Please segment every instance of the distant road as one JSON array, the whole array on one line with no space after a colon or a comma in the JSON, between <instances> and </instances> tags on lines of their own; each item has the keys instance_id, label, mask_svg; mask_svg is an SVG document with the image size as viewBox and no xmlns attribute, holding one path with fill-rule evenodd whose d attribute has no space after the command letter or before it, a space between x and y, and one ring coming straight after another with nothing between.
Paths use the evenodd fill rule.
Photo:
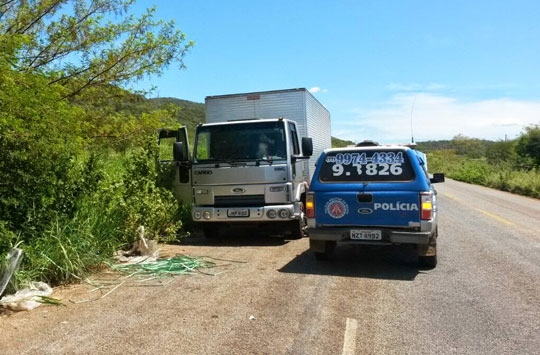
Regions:
<instances>
[{"instance_id":1,"label":"distant road","mask_svg":"<svg viewBox=\"0 0 540 355\"><path fill-rule=\"evenodd\" d=\"M64 307L41 307L31 312L0 317L0 349L3 354L63 353L152 354L164 353L187 354L213 353L230 354L257 353L266 354L538 354L540 347L540 201L463 183L448 181L438 185L440 214L439 237L439 266L433 270L418 270L413 250L402 248L368 248L342 247L337 249L337 259L331 262L317 262L309 252L307 239L284 243L279 240L252 236L238 237L210 244L201 237L191 237L184 245L166 247L168 254L183 253L246 261L217 276L181 276L166 287L123 287L99 301ZM85 285L55 292L57 297L88 297Z\"/></svg>"}]
</instances>

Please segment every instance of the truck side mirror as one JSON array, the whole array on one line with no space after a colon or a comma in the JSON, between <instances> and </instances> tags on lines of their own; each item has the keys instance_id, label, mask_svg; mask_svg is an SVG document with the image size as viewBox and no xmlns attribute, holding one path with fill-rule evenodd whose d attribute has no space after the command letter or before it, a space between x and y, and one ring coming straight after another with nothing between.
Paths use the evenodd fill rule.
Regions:
<instances>
[{"instance_id":1,"label":"truck side mirror","mask_svg":"<svg viewBox=\"0 0 540 355\"><path fill-rule=\"evenodd\" d=\"M175 161L179 161L181 162L186 161L186 157L184 155L183 143L181 142L174 142L173 147L173 158Z\"/></svg>"},{"instance_id":2,"label":"truck side mirror","mask_svg":"<svg viewBox=\"0 0 540 355\"><path fill-rule=\"evenodd\" d=\"M303 155L307 157L311 157L313 154L313 145L312 138L304 137L302 139L301 145L302 143L302 151Z\"/></svg>"},{"instance_id":3,"label":"truck side mirror","mask_svg":"<svg viewBox=\"0 0 540 355\"><path fill-rule=\"evenodd\" d=\"M440 183L445 182L445 177L444 173L434 173L432 178L430 180L431 183Z\"/></svg>"},{"instance_id":4,"label":"truck side mirror","mask_svg":"<svg viewBox=\"0 0 540 355\"><path fill-rule=\"evenodd\" d=\"M177 130L163 129L159 129L158 134L158 144L160 143L162 139L173 138L175 138L175 140L178 136L178 132Z\"/></svg>"}]
</instances>

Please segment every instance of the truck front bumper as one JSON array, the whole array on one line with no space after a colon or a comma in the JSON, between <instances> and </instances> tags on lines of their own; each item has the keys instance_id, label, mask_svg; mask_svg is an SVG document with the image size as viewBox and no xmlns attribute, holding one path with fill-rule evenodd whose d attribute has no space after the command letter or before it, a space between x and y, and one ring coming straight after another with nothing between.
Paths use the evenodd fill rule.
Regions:
<instances>
[{"instance_id":1,"label":"truck front bumper","mask_svg":"<svg viewBox=\"0 0 540 355\"><path fill-rule=\"evenodd\" d=\"M393 244L428 244L430 238L433 233L431 231L425 232L420 231L398 230L390 228L377 228L355 227L325 227L321 228L308 228L307 230L310 240L333 241L343 243L388 245ZM351 240L350 235L352 229L369 230L380 230L382 233L382 239L377 241L367 240Z\"/></svg>"},{"instance_id":2,"label":"truck front bumper","mask_svg":"<svg viewBox=\"0 0 540 355\"><path fill-rule=\"evenodd\" d=\"M272 205L253 207L215 207L193 206L192 213L192 217L194 221L203 223L210 222L229 222L233 223L240 222L281 222L296 220L300 219L302 213L296 204L286 204L282 205ZM238 214L238 210L243 213L247 213L247 216L231 216L231 214ZM275 211L275 217L270 217L274 214L270 211Z\"/></svg>"}]
</instances>

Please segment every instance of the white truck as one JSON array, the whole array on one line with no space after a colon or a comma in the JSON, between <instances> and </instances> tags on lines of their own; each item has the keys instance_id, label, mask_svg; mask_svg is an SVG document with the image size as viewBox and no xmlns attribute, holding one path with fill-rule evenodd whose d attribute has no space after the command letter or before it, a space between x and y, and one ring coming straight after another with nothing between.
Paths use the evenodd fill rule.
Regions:
<instances>
[{"instance_id":1,"label":"white truck","mask_svg":"<svg viewBox=\"0 0 540 355\"><path fill-rule=\"evenodd\" d=\"M242 225L260 228L269 234L283 234L292 239L303 237L305 228L304 207L306 193L309 187L309 182L314 171L316 158L327 148L331 148L330 114L325 108L307 89L293 89L205 97L206 124L199 124L196 130L193 156L189 155L186 131L177 132L177 141L174 145L174 159L178 167L176 192L185 196L191 188L193 205L192 214L193 220L200 223L206 237L211 238L221 236L226 228Z\"/></svg>"}]
</instances>

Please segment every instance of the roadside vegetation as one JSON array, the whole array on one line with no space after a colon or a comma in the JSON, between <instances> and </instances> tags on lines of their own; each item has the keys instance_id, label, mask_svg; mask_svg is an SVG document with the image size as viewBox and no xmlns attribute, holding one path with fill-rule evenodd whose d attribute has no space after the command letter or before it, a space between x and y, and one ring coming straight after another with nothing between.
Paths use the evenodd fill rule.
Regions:
<instances>
[{"instance_id":1,"label":"roadside vegetation","mask_svg":"<svg viewBox=\"0 0 540 355\"><path fill-rule=\"evenodd\" d=\"M141 93L123 89L139 79L161 73L166 66L173 65L183 68L182 58L192 45L173 24L154 19L154 9L149 9L139 17L128 15L134 1L112 0L44 0L32 2L14 0L0 3L0 261L11 247L18 246L24 250L24 260L15 281L42 280L54 284L75 279L99 265L115 251L133 241L139 226L145 226L145 236L161 241L174 240L181 225L180 218L185 212L176 202L166 184L167 168L159 165L155 130L163 126L173 128L177 126L177 109L163 104L138 109L138 104L145 101Z\"/></svg>"},{"instance_id":2,"label":"roadside vegetation","mask_svg":"<svg viewBox=\"0 0 540 355\"><path fill-rule=\"evenodd\" d=\"M430 172L443 172L449 177L461 181L491 187L502 190L533 197L540 198L540 125L534 125L526 128L520 137L513 140L496 142L476 139L463 136L456 136L452 141L423 142L418 144L418 149L428 153L428 165Z\"/></svg>"},{"instance_id":3,"label":"roadside vegetation","mask_svg":"<svg viewBox=\"0 0 540 355\"><path fill-rule=\"evenodd\" d=\"M343 140L335 137L331 137L331 142L332 148L340 148L349 146L355 144L355 142L348 140Z\"/></svg>"}]
</instances>

